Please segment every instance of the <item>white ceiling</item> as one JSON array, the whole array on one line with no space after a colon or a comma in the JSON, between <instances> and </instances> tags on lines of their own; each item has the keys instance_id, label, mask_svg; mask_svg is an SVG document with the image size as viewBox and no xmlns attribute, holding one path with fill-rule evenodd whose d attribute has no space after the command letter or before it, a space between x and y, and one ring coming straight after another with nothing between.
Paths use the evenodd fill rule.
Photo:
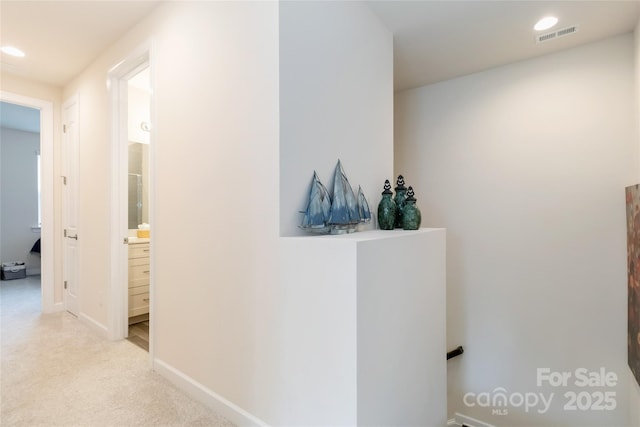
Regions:
<instances>
[{"instance_id":1,"label":"white ceiling","mask_svg":"<svg viewBox=\"0 0 640 427\"><path fill-rule=\"evenodd\" d=\"M0 44L5 45L14 45L26 53L25 58L14 58L2 53L1 62L2 70L34 80L62 87L83 70L104 50L118 39L151 11L159 2L155 0L139 1L96 1L92 0L56 1L0 0Z\"/></svg>"},{"instance_id":2,"label":"white ceiling","mask_svg":"<svg viewBox=\"0 0 640 427\"><path fill-rule=\"evenodd\" d=\"M581 44L631 31L638 21L640 0L608 1L396 1L367 1L368 5L380 19L394 34L395 86L399 90L436 82L572 47ZM18 59L2 54L1 64L3 71L62 87L84 69L102 51L148 14L160 2L155 0L137 1L96 1L92 0L52 1L0 0L0 44L14 45L26 51L26 58ZM554 14L560 18L557 29L577 24L580 30L575 34L540 44L535 43L532 27L536 20L548 14Z\"/></svg>"},{"instance_id":3,"label":"white ceiling","mask_svg":"<svg viewBox=\"0 0 640 427\"><path fill-rule=\"evenodd\" d=\"M369 6L380 19L394 34L394 73L396 90L407 89L437 82L569 48L589 42L632 31L638 22L640 11L639 0L613 1L397 1L368 1ZM578 33L537 44L533 27L537 20L548 15L554 15L560 19L555 29L578 25Z\"/></svg>"}]
</instances>

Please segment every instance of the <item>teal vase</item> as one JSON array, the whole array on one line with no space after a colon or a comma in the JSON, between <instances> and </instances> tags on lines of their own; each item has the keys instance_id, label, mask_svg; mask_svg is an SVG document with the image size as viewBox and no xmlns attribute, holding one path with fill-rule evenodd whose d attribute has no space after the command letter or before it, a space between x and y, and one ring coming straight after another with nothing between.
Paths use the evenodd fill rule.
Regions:
<instances>
[{"instance_id":1,"label":"teal vase","mask_svg":"<svg viewBox=\"0 0 640 427\"><path fill-rule=\"evenodd\" d=\"M384 189L382 193L382 199L378 206L378 223L381 230L392 230L395 228L396 214L397 209L396 204L392 197L391 185L389 180L385 180Z\"/></svg>"},{"instance_id":2,"label":"teal vase","mask_svg":"<svg viewBox=\"0 0 640 427\"><path fill-rule=\"evenodd\" d=\"M395 228L403 228L403 209L405 205L406 195L407 189L405 186L403 175L399 175L397 179L395 190L396 193L394 199L397 208L396 211Z\"/></svg>"},{"instance_id":3,"label":"teal vase","mask_svg":"<svg viewBox=\"0 0 640 427\"><path fill-rule=\"evenodd\" d=\"M411 186L409 186L405 203L403 210L402 220L403 222L402 228L405 230L415 230L419 229L421 221L421 213L419 209L416 205L416 199L414 196L414 192Z\"/></svg>"}]
</instances>

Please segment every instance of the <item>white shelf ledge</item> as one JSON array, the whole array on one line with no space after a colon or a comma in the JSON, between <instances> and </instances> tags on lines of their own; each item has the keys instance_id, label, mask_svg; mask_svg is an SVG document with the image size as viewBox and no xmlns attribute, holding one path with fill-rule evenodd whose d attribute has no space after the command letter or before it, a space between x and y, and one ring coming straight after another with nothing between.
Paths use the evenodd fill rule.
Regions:
<instances>
[{"instance_id":1,"label":"white shelf ledge","mask_svg":"<svg viewBox=\"0 0 640 427\"><path fill-rule=\"evenodd\" d=\"M336 235L316 235L312 234L301 236L297 236L281 237L284 239L301 239L318 240L331 239L357 241L361 241L385 239L396 238L408 236L412 236L417 234L430 233L445 230L441 228L421 228L418 230L404 230L400 229L390 230L371 230L344 234Z\"/></svg>"}]
</instances>

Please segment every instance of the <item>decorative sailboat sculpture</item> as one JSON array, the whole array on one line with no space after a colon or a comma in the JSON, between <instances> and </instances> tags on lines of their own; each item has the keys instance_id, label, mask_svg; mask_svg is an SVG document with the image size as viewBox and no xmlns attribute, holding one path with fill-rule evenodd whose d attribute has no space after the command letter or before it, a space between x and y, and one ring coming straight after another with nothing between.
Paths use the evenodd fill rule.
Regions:
<instances>
[{"instance_id":1,"label":"decorative sailboat sculpture","mask_svg":"<svg viewBox=\"0 0 640 427\"><path fill-rule=\"evenodd\" d=\"M316 172L314 170L314 175L311 184L307 206L304 215L303 221L300 227L308 231L320 233L327 233L330 229L327 224L330 216L331 204L329 193L320 181Z\"/></svg>"},{"instance_id":2,"label":"decorative sailboat sculpture","mask_svg":"<svg viewBox=\"0 0 640 427\"><path fill-rule=\"evenodd\" d=\"M357 224L360 222L360 217L356 198L342 167L341 161L339 159L335 169L333 191L333 197L331 205L331 211L328 224L332 226L331 234L341 234L356 231Z\"/></svg>"},{"instance_id":3,"label":"decorative sailboat sculpture","mask_svg":"<svg viewBox=\"0 0 640 427\"><path fill-rule=\"evenodd\" d=\"M371 214L369 206L367 201L363 193L361 186L359 186L358 193L358 206L360 217L360 221L364 223L369 223L371 220Z\"/></svg>"},{"instance_id":4,"label":"decorative sailboat sculpture","mask_svg":"<svg viewBox=\"0 0 640 427\"><path fill-rule=\"evenodd\" d=\"M343 169L339 159L335 169L333 184L333 197L330 198L329 193L320 181L315 170L312 181L307 205L302 223L300 227L310 232L338 234L351 233L357 231L357 225L362 222L366 223L371 221L371 215L368 203L360 186L356 197Z\"/></svg>"},{"instance_id":5,"label":"decorative sailboat sculpture","mask_svg":"<svg viewBox=\"0 0 640 427\"><path fill-rule=\"evenodd\" d=\"M369 208L369 204L362 191L362 187L358 186L358 197L355 196L339 159L333 179L333 197L329 197L329 193L318 177L318 175L314 170L306 208L303 212L304 216L300 228L313 233L326 233L337 234L352 233L357 230L359 223L367 223L371 221L371 212Z\"/></svg>"}]
</instances>

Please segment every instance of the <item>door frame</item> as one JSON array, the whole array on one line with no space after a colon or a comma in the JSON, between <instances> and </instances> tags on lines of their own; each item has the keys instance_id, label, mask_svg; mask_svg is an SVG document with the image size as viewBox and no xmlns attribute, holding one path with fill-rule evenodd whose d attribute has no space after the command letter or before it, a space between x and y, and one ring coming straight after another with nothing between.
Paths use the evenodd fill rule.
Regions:
<instances>
[{"instance_id":1,"label":"door frame","mask_svg":"<svg viewBox=\"0 0 640 427\"><path fill-rule=\"evenodd\" d=\"M41 164L41 291L41 306L43 314L64 310L63 301L55 302L55 261L54 248L60 237L55 235L54 176L54 125L53 102L5 91L0 91L0 101L6 102L40 110L40 142Z\"/></svg>"},{"instance_id":2,"label":"door frame","mask_svg":"<svg viewBox=\"0 0 640 427\"><path fill-rule=\"evenodd\" d=\"M110 104L111 151L110 156L111 166L110 171L110 294L108 316L108 334L110 339L115 340L124 339L128 334L128 246L123 240L128 234L124 234L128 228L127 213L128 134L127 115L128 87L127 83L130 78L145 66L149 66L151 77L151 85L153 89L154 76L150 43L148 42L140 46L110 70L108 74L108 81ZM155 156L155 133L153 127L150 134L149 161L150 186L149 193L149 223L154 224L155 202L154 196ZM150 319L154 314L154 239L150 243ZM150 322L149 341L149 353L153 361L154 339L154 322ZM154 95L152 91L151 96L151 122L155 123Z\"/></svg>"}]
</instances>

